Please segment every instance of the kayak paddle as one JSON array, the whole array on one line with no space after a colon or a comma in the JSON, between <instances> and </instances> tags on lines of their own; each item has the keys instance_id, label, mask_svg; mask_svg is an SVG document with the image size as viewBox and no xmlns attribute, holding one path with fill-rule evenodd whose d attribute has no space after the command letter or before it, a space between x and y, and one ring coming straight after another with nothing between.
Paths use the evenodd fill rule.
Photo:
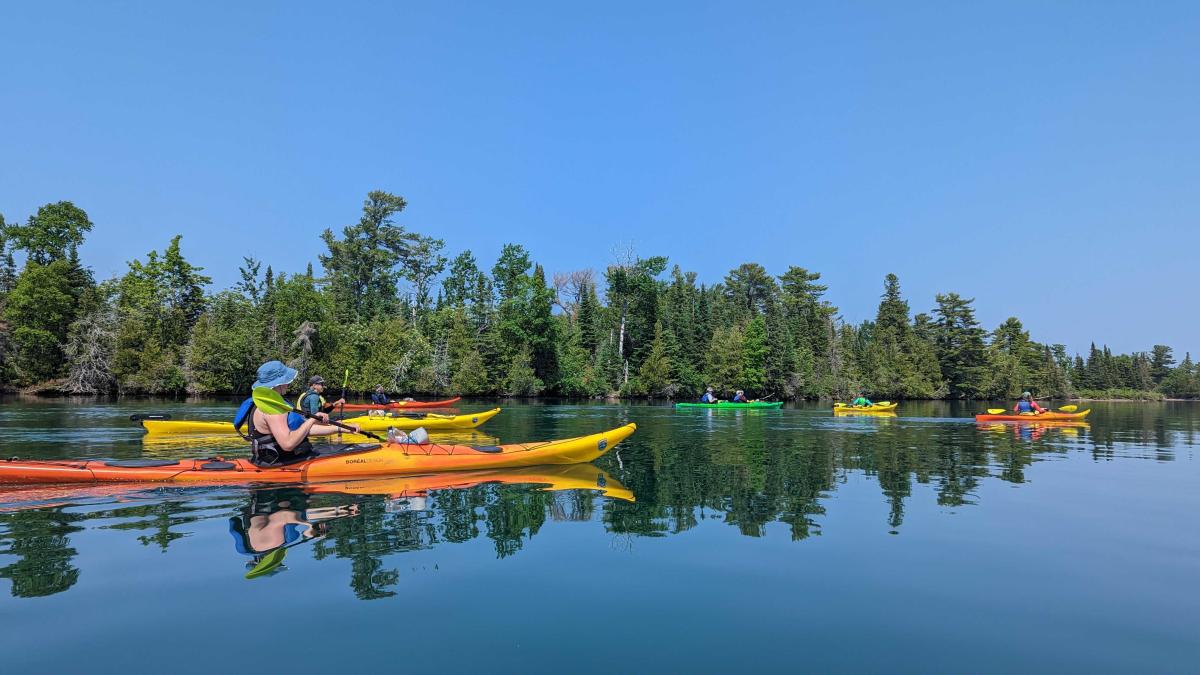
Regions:
<instances>
[{"instance_id":1,"label":"kayak paddle","mask_svg":"<svg viewBox=\"0 0 1200 675\"><path fill-rule=\"evenodd\" d=\"M140 422L146 420L170 420L172 415L166 414L142 413L130 415L129 419L134 422Z\"/></svg>"},{"instance_id":2,"label":"kayak paddle","mask_svg":"<svg viewBox=\"0 0 1200 675\"><path fill-rule=\"evenodd\" d=\"M287 546L277 548L264 555L262 559L250 570L245 575L245 579L253 579L268 574L278 568L282 563L286 555Z\"/></svg>"},{"instance_id":3,"label":"kayak paddle","mask_svg":"<svg viewBox=\"0 0 1200 675\"><path fill-rule=\"evenodd\" d=\"M283 399L282 395L273 389L266 387L258 387L253 390L252 396L255 406L265 414L280 414L290 412L294 412L308 419L319 419L314 415L295 408ZM357 431L353 427L334 421L323 422L352 433ZM357 432L384 443L384 439L375 434L359 430Z\"/></svg>"},{"instance_id":4,"label":"kayak paddle","mask_svg":"<svg viewBox=\"0 0 1200 675\"><path fill-rule=\"evenodd\" d=\"M271 550L262 557L255 566L246 573L245 578L249 580L271 573L281 566L286 556L287 549L306 543L315 542L325 538L325 534L311 538L302 538L293 543L283 545ZM309 524L310 530L313 525Z\"/></svg>"},{"instance_id":5,"label":"kayak paddle","mask_svg":"<svg viewBox=\"0 0 1200 675\"><path fill-rule=\"evenodd\" d=\"M341 412L344 416L345 410L345 398L349 375L349 367L345 371L344 376L343 385L341 393L340 400L342 400L341 408Z\"/></svg>"}]
</instances>

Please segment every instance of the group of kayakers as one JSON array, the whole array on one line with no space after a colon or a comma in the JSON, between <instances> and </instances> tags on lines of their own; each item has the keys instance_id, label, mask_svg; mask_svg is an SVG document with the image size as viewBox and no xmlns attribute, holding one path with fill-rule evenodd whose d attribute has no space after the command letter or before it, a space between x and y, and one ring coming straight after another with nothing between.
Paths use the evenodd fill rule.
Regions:
<instances>
[{"instance_id":1,"label":"group of kayakers","mask_svg":"<svg viewBox=\"0 0 1200 675\"><path fill-rule=\"evenodd\" d=\"M1024 391L1017 402L1013 407L1013 412L1022 415L1039 415L1049 411L1037 403L1030 391ZM850 406L857 408L867 408L873 406L873 402L862 393L852 400Z\"/></svg>"}]
</instances>

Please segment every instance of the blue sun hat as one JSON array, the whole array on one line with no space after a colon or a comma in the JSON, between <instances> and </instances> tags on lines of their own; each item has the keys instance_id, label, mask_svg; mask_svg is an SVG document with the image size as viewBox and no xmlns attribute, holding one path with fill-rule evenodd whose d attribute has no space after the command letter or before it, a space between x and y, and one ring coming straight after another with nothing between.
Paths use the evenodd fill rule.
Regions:
<instances>
[{"instance_id":1,"label":"blue sun hat","mask_svg":"<svg viewBox=\"0 0 1200 675\"><path fill-rule=\"evenodd\" d=\"M253 384L253 388L266 387L271 388L285 384L289 384L297 377L297 371L278 360L274 360L263 364L257 369L257 381Z\"/></svg>"}]
</instances>

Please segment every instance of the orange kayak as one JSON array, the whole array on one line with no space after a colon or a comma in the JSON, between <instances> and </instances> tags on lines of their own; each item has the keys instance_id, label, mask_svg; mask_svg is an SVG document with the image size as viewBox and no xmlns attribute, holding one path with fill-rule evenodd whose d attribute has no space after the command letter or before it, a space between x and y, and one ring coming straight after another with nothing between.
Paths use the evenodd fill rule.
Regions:
<instances>
[{"instance_id":1,"label":"orange kayak","mask_svg":"<svg viewBox=\"0 0 1200 675\"><path fill-rule=\"evenodd\" d=\"M1048 412L1041 414L1033 414L1025 415L1008 413L1004 414L980 414L975 416L976 422L1005 421L1034 422L1063 421L1077 421L1085 419L1091 413L1090 409L1074 413Z\"/></svg>"},{"instance_id":2,"label":"orange kayak","mask_svg":"<svg viewBox=\"0 0 1200 675\"><path fill-rule=\"evenodd\" d=\"M354 404L348 403L343 406L338 406L337 410L345 409L350 411L373 410L386 410L428 408L439 408L448 407L462 399L460 397L454 397L446 400L425 402L417 401L396 401L386 405L376 404Z\"/></svg>"},{"instance_id":3,"label":"orange kayak","mask_svg":"<svg viewBox=\"0 0 1200 675\"><path fill-rule=\"evenodd\" d=\"M0 484L93 483L116 482L164 482L218 484L241 483L304 483L454 471L474 471L544 465L586 463L598 458L637 429L634 423L604 432L563 440L492 446L390 443L385 445L367 444L319 448L315 457L283 466L259 466L248 460L219 458L176 460L141 459L129 460L0 460Z\"/></svg>"},{"instance_id":4,"label":"orange kayak","mask_svg":"<svg viewBox=\"0 0 1200 675\"><path fill-rule=\"evenodd\" d=\"M632 502L636 499L630 490L606 472L591 464L563 465L417 475L307 484L300 489L309 494L380 495L393 498L426 496L430 491L464 489L486 484L539 485L546 491L577 490L595 490L608 497ZM13 485L0 485L0 513L65 505L83 499L111 499L122 501L136 497L149 488L146 484L128 483L107 483L103 484Z\"/></svg>"}]
</instances>

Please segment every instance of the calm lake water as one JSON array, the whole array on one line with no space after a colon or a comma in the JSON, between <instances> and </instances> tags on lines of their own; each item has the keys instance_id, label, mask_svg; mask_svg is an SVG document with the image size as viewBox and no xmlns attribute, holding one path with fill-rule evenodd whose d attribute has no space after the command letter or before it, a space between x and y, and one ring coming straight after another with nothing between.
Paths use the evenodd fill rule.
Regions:
<instances>
[{"instance_id":1,"label":"calm lake water","mask_svg":"<svg viewBox=\"0 0 1200 675\"><path fill-rule=\"evenodd\" d=\"M503 414L460 440L475 443L539 440L586 434L634 421L639 432L594 465L511 474L481 485L454 475L327 490L171 487L0 495L0 645L4 672L140 672L207 673L264 668L280 673L366 671L644 672L851 671L896 672L1197 672L1200 668L1200 404L1096 404L1087 425L977 425L968 417L984 405L902 404L895 418L832 417L824 407L802 406L773 411L676 410L652 405L536 405L507 402ZM228 417L231 403L7 402L0 404L0 455L28 458L195 457L238 454L238 443L149 442L126 420L132 412L167 411L177 418L214 419ZM291 526L262 530L250 546L290 542L283 565L267 576L245 579L255 561L237 531L252 519ZM461 406L463 411L490 408L490 401Z\"/></svg>"}]
</instances>

